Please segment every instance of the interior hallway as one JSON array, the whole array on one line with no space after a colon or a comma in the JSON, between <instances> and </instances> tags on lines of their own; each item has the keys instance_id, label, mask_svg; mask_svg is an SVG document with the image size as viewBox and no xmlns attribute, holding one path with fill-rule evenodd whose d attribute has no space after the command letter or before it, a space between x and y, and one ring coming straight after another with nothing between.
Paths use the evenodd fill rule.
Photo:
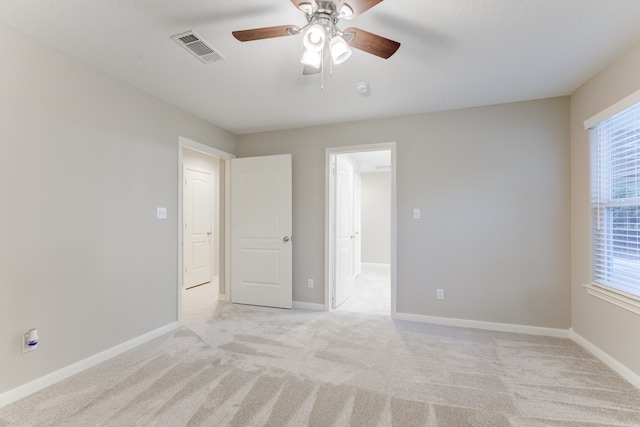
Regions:
<instances>
[{"instance_id":1,"label":"interior hallway","mask_svg":"<svg viewBox=\"0 0 640 427\"><path fill-rule=\"evenodd\" d=\"M362 262L362 274L354 281L354 292L346 301L337 308L337 310L370 314L390 315L390 264L366 263Z\"/></svg>"},{"instance_id":2,"label":"interior hallway","mask_svg":"<svg viewBox=\"0 0 640 427\"><path fill-rule=\"evenodd\" d=\"M355 281L353 294L337 309L341 311L383 315L390 316L390 264L362 263L362 273ZM218 303L219 288L217 282L211 282L182 291L182 320L184 324L204 323L211 317Z\"/></svg>"}]
</instances>

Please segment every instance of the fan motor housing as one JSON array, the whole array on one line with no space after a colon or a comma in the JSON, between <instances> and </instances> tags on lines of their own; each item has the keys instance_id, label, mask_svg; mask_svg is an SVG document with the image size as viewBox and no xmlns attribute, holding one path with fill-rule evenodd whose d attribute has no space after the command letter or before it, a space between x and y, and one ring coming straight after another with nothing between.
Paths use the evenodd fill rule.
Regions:
<instances>
[{"instance_id":1,"label":"fan motor housing","mask_svg":"<svg viewBox=\"0 0 640 427\"><path fill-rule=\"evenodd\" d=\"M334 3L329 1L317 1L318 8L316 12L309 17L309 21L321 19L326 19L331 20L335 25L339 19L338 13L336 11L336 7Z\"/></svg>"}]
</instances>

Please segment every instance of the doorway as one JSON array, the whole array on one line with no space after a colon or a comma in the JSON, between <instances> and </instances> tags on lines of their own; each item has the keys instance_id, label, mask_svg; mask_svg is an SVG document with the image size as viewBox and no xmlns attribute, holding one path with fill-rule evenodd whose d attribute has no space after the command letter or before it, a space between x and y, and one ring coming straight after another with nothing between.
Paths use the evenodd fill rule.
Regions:
<instances>
[{"instance_id":1,"label":"doorway","mask_svg":"<svg viewBox=\"0 0 640 427\"><path fill-rule=\"evenodd\" d=\"M227 161L236 156L180 136L179 140L178 231L179 229L178 261L178 321L186 323L202 321L212 313L219 300L226 300L228 289L228 243L225 237L228 233L227 221L228 215L228 172Z\"/></svg>"},{"instance_id":2,"label":"doorway","mask_svg":"<svg viewBox=\"0 0 640 427\"><path fill-rule=\"evenodd\" d=\"M332 310L354 311L395 316L395 143L387 143L327 149L326 166L326 258L325 309Z\"/></svg>"}]
</instances>

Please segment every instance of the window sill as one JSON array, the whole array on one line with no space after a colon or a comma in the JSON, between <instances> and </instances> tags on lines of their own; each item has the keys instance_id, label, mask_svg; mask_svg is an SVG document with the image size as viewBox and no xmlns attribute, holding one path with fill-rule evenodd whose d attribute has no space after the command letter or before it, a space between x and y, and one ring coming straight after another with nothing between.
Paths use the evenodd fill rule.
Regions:
<instances>
[{"instance_id":1,"label":"window sill","mask_svg":"<svg viewBox=\"0 0 640 427\"><path fill-rule=\"evenodd\" d=\"M583 285L587 290L588 293L593 296L601 299L622 308L634 313L640 316L640 298L612 289L596 283Z\"/></svg>"}]
</instances>

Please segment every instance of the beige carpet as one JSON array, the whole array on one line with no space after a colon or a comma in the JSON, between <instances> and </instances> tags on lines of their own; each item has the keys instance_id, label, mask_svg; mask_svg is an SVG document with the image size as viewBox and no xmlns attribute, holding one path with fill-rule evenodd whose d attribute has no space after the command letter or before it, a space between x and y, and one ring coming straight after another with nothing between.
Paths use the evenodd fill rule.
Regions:
<instances>
[{"instance_id":1,"label":"beige carpet","mask_svg":"<svg viewBox=\"0 0 640 427\"><path fill-rule=\"evenodd\" d=\"M148 426L307 426L640 426L640 392L570 340L393 321L384 316L336 311L324 313L262 308L221 303L205 322L193 323L0 410L0 426Z\"/></svg>"}]
</instances>

